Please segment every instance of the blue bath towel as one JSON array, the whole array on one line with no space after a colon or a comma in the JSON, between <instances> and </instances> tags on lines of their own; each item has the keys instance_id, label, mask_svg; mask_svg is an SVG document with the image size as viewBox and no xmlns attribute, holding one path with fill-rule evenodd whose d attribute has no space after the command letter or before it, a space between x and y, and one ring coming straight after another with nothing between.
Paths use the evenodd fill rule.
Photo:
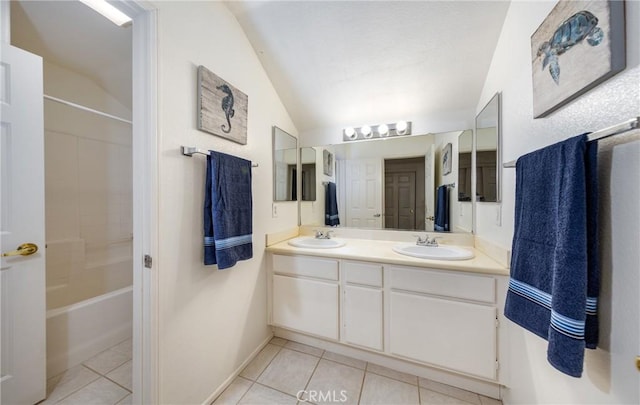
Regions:
<instances>
[{"instance_id":1,"label":"blue bath towel","mask_svg":"<svg viewBox=\"0 0 640 405\"><path fill-rule=\"evenodd\" d=\"M436 210L435 215L434 230L440 232L446 232L450 231L449 222L449 190L448 186L444 185L438 187L436 197Z\"/></svg>"},{"instance_id":2,"label":"blue bath towel","mask_svg":"<svg viewBox=\"0 0 640 405\"><path fill-rule=\"evenodd\" d=\"M599 293L599 270L597 220L597 143L587 143L587 135L580 135L523 156L516 163L515 227L512 247L511 274L505 307L505 316L523 327L548 341L547 359L556 368L569 376L580 377L583 370L584 348L596 348L598 336L597 301Z\"/></svg>"},{"instance_id":3,"label":"blue bath towel","mask_svg":"<svg viewBox=\"0 0 640 405\"><path fill-rule=\"evenodd\" d=\"M214 151L210 151L207 161L207 168L204 210L204 265L210 265L217 264L220 270L234 266L238 260L252 259L252 203L251 180L251 162L237 157Z\"/></svg>"},{"instance_id":4,"label":"blue bath towel","mask_svg":"<svg viewBox=\"0 0 640 405\"><path fill-rule=\"evenodd\" d=\"M326 187L325 198L325 225L334 226L340 225L337 202L337 197L336 184L332 182L328 182Z\"/></svg>"}]
</instances>

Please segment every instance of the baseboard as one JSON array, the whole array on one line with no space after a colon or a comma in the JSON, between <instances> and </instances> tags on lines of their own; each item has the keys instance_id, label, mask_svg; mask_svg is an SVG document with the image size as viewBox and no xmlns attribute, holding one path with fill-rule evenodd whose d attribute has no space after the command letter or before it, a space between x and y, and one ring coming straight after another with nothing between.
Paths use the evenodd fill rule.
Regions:
<instances>
[{"instance_id":1,"label":"baseboard","mask_svg":"<svg viewBox=\"0 0 640 405\"><path fill-rule=\"evenodd\" d=\"M203 405L208 405L213 403L235 379L240 373L257 355L269 342L273 337L272 333L262 342L228 378L203 402Z\"/></svg>"},{"instance_id":2,"label":"baseboard","mask_svg":"<svg viewBox=\"0 0 640 405\"><path fill-rule=\"evenodd\" d=\"M472 378L404 360L390 357L386 355L376 353L339 343L327 341L299 333L280 328L275 328L275 336L300 343L331 351L336 353L372 363L435 381L496 399L500 399L500 385L496 383Z\"/></svg>"}]
</instances>

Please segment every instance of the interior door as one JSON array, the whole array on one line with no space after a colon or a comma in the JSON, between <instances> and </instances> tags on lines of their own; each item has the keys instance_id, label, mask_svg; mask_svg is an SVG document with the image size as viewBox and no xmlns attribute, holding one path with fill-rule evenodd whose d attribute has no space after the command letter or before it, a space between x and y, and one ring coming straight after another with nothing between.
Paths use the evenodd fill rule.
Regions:
<instances>
[{"instance_id":1,"label":"interior door","mask_svg":"<svg viewBox=\"0 0 640 405\"><path fill-rule=\"evenodd\" d=\"M425 230L428 232L434 230L435 200L435 149L433 144L431 144L428 149L425 155Z\"/></svg>"},{"instance_id":2,"label":"interior door","mask_svg":"<svg viewBox=\"0 0 640 405\"><path fill-rule=\"evenodd\" d=\"M1 404L34 404L45 398L46 391L45 290L44 176L43 83L42 58L4 43L2 43L0 68L1 138L0 147L0 178L1 182L0 207L0 244L3 254L0 264L1 316ZM3 256L26 242L39 246L38 252L29 255ZM21 250L27 254L33 250Z\"/></svg>"},{"instance_id":3,"label":"interior door","mask_svg":"<svg viewBox=\"0 0 640 405\"><path fill-rule=\"evenodd\" d=\"M381 159L358 159L347 161L346 172L346 212L347 222L346 226L352 227L380 229L382 226L382 163Z\"/></svg>"},{"instance_id":4,"label":"interior door","mask_svg":"<svg viewBox=\"0 0 640 405\"><path fill-rule=\"evenodd\" d=\"M397 172L395 173L387 173L385 176L385 228L398 229L406 229L411 230L416 229L416 172Z\"/></svg>"}]
</instances>

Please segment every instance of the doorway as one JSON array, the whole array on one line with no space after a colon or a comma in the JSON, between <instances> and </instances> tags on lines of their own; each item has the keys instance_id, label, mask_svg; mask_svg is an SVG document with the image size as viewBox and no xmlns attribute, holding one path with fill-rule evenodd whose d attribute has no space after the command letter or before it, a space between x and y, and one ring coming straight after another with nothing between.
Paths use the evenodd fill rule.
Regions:
<instances>
[{"instance_id":1,"label":"doorway","mask_svg":"<svg viewBox=\"0 0 640 405\"><path fill-rule=\"evenodd\" d=\"M425 230L425 158L423 157L396 159L385 159L384 164L385 185L384 210L384 228L412 230Z\"/></svg>"},{"instance_id":2,"label":"doorway","mask_svg":"<svg viewBox=\"0 0 640 405\"><path fill-rule=\"evenodd\" d=\"M50 80L82 73L44 54L45 93L78 90L83 96L75 99L71 96L40 98L40 112L43 104L48 119L46 140L58 153L51 154L46 164L59 166L45 172L55 180L46 186L51 192L54 186L61 188L41 200L59 201L49 204L48 210L57 205L58 209L76 212L75 221L70 226L67 217L57 217L68 229L57 228L62 237L51 242L51 250L67 245L65 253L53 252L46 257L51 265L66 261L67 266L57 267L68 270L68 284L83 284L70 279L76 276L86 282L87 290L79 290L81 295L105 283L108 291L54 308L48 315L61 314L62 308L83 310L89 306L76 304L101 304L117 296L118 306L128 314L128 326L119 329L120 337L110 336L111 341L125 342L118 350L132 352L128 374L131 387L140 387L133 395L133 402L153 403L156 394L155 375L156 366L154 354L157 332L155 320L151 315L155 306L154 274L143 273L143 261L132 259L156 252L154 216L157 211L155 159L157 154L156 139L156 14L150 6L134 3L116 3L134 19L134 25L129 30L129 64L119 63L128 73L129 109L117 110L124 103L112 94L118 92L101 82L96 85L104 90L103 94L82 94L84 84L78 87L78 81ZM64 22L63 13L52 12L47 15L48 22L36 21L32 10L26 25L15 21L15 13L9 17L9 2L3 2L3 27L10 28L15 49L30 48L31 54L43 54L31 46L25 46L16 30L26 28L37 34L35 47L48 47L72 27L82 26L84 19ZM89 139L75 139L75 149L68 150L48 138L79 137L77 132L84 132ZM77 51L79 42L86 41L88 35L74 37L65 44L68 52ZM74 1L64 2L37 2L33 6L85 6ZM76 171L70 180L58 174L65 169L93 167L93 170ZM47 23L61 22L63 26L49 35L42 35ZM100 316L88 316L94 324L106 323L110 317L100 310ZM11 156L19 156L10 144L3 143L2 152ZM11 1L11 11L26 13L21 3ZM49 287L50 298L63 288L59 283ZM106 168L96 169L92 164L101 160L109 162ZM62 300L75 300L74 293L57 295ZM9 43L9 28L2 31L3 43ZM40 257L49 249L49 244L42 240ZM83 235L102 236L89 242L81 240ZM89 272L99 273L98 281L88 281ZM69 230L81 229L86 231L74 238ZM117 192L105 193L101 186L106 184ZM97 211L106 211L108 220L104 220ZM13 333L6 329L3 317L3 335ZM80 317L67 315L67 323ZM115 138L98 138L116 132ZM73 123L79 127L69 131L68 126ZM81 183L90 187L79 192ZM135 97L136 101L131 103L132 86ZM98 227L107 228L107 233L99 232ZM81 199L90 201L80 208ZM90 24L92 30L98 31L97 25ZM38 340L31 336L24 336L30 341ZM135 85L131 85L132 77L137 78ZM56 217L46 213L55 223ZM126 334L128 341L119 341ZM69 365L77 360L65 360ZM68 197L68 204L60 203ZM31 119L37 119L38 114L33 114ZM104 47L99 50L108 54ZM7 283L2 288L11 288ZM3 355L3 377L5 363Z\"/></svg>"}]
</instances>

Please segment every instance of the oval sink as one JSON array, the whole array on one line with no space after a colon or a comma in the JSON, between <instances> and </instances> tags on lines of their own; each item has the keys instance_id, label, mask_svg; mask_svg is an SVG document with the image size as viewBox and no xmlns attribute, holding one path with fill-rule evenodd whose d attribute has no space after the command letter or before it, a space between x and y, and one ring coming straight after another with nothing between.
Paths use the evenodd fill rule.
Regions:
<instances>
[{"instance_id":1,"label":"oval sink","mask_svg":"<svg viewBox=\"0 0 640 405\"><path fill-rule=\"evenodd\" d=\"M401 245L393 246L393 250L398 253L403 255L426 259L439 260L464 260L474 258L474 253L469 250L453 246L442 245L436 246L421 246L414 244L405 244Z\"/></svg>"},{"instance_id":2,"label":"oval sink","mask_svg":"<svg viewBox=\"0 0 640 405\"><path fill-rule=\"evenodd\" d=\"M344 246L347 243L342 240L338 239L317 239L313 237L297 237L299 238L292 239L288 241L289 245L302 248L323 249L336 248Z\"/></svg>"}]
</instances>

